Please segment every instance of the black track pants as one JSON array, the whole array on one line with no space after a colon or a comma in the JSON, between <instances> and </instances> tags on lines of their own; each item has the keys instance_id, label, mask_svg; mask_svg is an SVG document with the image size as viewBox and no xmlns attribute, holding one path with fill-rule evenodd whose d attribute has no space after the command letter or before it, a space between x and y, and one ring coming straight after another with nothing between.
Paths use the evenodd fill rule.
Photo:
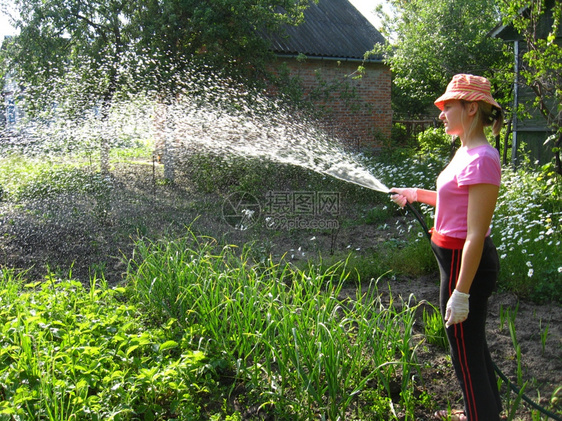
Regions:
<instances>
[{"instance_id":1,"label":"black track pants","mask_svg":"<svg viewBox=\"0 0 562 421\"><path fill-rule=\"evenodd\" d=\"M499 262L495 246L490 238L486 238L481 262L470 289L469 308L468 319L461 323L453 325L446 329L450 346L452 362L463 393L465 412L469 421L498 421L502 407L495 374L485 335L485 330L488 299L496 287L496 282L499 269ZM462 249L454 250L442 248L432 242L432 247L440 268L440 309L444 317L447 302L455 287L459 274L461 262Z\"/></svg>"}]
</instances>

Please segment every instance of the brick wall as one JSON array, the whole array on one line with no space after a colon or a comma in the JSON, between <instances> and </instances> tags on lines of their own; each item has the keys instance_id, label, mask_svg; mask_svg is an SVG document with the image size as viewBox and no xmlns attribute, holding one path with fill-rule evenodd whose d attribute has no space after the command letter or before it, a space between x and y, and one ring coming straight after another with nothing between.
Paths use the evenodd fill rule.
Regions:
<instances>
[{"instance_id":1,"label":"brick wall","mask_svg":"<svg viewBox=\"0 0 562 421\"><path fill-rule=\"evenodd\" d=\"M300 60L283 58L278 60L276 66L286 65L291 75L299 78L306 94L315 104L326 111L323 121L326 130L358 149L370 149L380 147L383 142L390 137L392 122L391 95L391 70L383 64L369 63L364 63L365 71L361 78L355 78L360 62L350 62L331 60L318 60L312 59Z\"/></svg>"}]
</instances>

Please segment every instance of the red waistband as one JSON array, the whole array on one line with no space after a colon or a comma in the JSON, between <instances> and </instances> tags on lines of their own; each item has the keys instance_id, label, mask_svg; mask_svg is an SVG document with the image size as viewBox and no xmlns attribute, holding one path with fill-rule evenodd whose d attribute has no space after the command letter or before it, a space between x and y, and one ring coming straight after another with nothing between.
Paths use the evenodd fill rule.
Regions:
<instances>
[{"instance_id":1,"label":"red waistband","mask_svg":"<svg viewBox=\"0 0 562 421\"><path fill-rule=\"evenodd\" d=\"M433 243L440 247L448 249L458 250L459 249L463 249L465 241L465 238L459 238L451 237L438 233L433 227L430 231L431 235L431 239Z\"/></svg>"}]
</instances>

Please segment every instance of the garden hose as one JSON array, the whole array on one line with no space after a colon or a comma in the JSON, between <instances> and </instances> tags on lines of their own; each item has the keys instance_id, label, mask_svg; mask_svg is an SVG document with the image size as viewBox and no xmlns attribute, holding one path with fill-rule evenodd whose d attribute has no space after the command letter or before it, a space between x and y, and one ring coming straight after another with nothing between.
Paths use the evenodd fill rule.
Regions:
<instances>
[{"instance_id":1,"label":"garden hose","mask_svg":"<svg viewBox=\"0 0 562 421\"><path fill-rule=\"evenodd\" d=\"M535 409L539 411L548 417L556 421L562 421L562 418L556 414L542 407L536 403L530 398L526 394L522 393L521 389L517 385L510 381L507 377L499 368L496 364L492 361L493 368L497 374L503 381L507 383L508 387L516 394L522 398L528 404ZM425 222L423 217L415 207L411 203L407 202L408 210L412 212L422 227L424 233L431 243L431 233Z\"/></svg>"}]
</instances>

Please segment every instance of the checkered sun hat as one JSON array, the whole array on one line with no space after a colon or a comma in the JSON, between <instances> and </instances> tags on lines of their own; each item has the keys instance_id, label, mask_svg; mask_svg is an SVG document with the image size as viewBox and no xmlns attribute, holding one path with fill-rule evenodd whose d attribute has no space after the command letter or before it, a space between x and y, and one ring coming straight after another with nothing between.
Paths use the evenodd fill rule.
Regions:
<instances>
[{"instance_id":1,"label":"checkered sun hat","mask_svg":"<svg viewBox=\"0 0 562 421\"><path fill-rule=\"evenodd\" d=\"M494 100L491 94L491 86L489 80L483 77L467 74L456 74L448 85L445 93L437 99L434 103L440 110L443 110L444 103L449 100L483 101L501 110L501 106Z\"/></svg>"}]
</instances>

